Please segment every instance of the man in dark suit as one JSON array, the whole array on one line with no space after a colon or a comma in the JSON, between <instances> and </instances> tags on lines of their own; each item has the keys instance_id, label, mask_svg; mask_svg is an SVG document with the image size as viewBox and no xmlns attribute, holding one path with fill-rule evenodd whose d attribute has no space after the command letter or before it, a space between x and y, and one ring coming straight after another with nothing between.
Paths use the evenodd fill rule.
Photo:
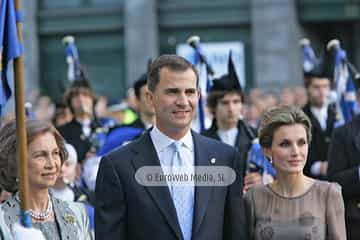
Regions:
<instances>
[{"instance_id":1,"label":"man in dark suit","mask_svg":"<svg viewBox=\"0 0 360 240\"><path fill-rule=\"evenodd\" d=\"M303 110L310 120L312 124L312 140L309 149L308 159L303 172L308 176L323 180L327 179L327 173L328 163L327 154L332 132L336 121L336 112L335 105L329 103L330 85L330 81L326 75L322 65L318 64L312 71L305 73L304 78L308 96L308 103L304 106Z\"/></svg>"},{"instance_id":2,"label":"man in dark suit","mask_svg":"<svg viewBox=\"0 0 360 240\"><path fill-rule=\"evenodd\" d=\"M328 159L328 176L331 181L338 182L342 188L342 192L345 204L345 216L347 232L347 240L356 240L360 239L360 159L360 115L357 115L354 119L343 126L334 130L329 148Z\"/></svg>"},{"instance_id":3,"label":"man in dark suit","mask_svg":"<svg viewBox=\"0 0 360 240\"><path fill-rule=\"evenodd\" d=\"M96 185L95 235L97 240L109 239L114 240L126 239L131 240L153 239L180 240L194 240L247 239L242 206L242 179L239 173L241 166L233 166L238 161L239 155L234 149L219 142L201 136L190 130L192 119L196 112L199 95L198 86L198 75L193 66L183 58L173 55L164 55L159 57L152 63L148 78L149 91L147 97L148 101L153 105L155 110L156 124L138 139L104 157L101 162ZM185 188L178 186L175 181L168 180L164 186L145 186L138 183L135 177L136 172L143 167L151 166L160 168L160 174L168 173L167 162L174 171L174 159L181 160L190 172L198 173L198 166L226 166L233 168L236 174L235 180L231 185L223 186L199 186L194 182ZM180 146L176 152L170 148L174 144ZM179 203L178 199L185 196L184 200ZM181 188L182 196L179 195Z\"/></svg>"}]
</instances>

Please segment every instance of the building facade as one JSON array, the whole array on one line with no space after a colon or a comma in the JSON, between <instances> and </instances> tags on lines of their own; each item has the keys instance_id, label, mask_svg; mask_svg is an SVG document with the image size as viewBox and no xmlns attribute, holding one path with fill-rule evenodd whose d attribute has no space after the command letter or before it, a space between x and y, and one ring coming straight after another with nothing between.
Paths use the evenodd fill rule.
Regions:
<instances>
[{"instance_id":1,"label":"building facade","mask_svg":"<svg viewBox=\"0 0 360 240\"><path fill-rule=\"evenodd\" d=\"M267 90L279 89L284 86L302 85L301 54L297 41L304 36L310 38L317 53L323 53L327 42L334 38L340 39L350 59L356 66L360 66L360 46L357 40L360 34L360 2L356 0L214 0L72 0L54 1L50 0L26 0L24 5L25 11L25 70L28 94L36 88L43 94L49 95L56 101L60 100L67 85L64 47L61 42L63 36L70 34L75 36L82 63L93 87L98 94L107 96L113 101L119 100L125 96L126 90L146 69L148 59L164 53L175 53L177 45L185 42L190 35L199 35L202 42L242 41L245 47L245 68L247 88L258 87Z\"/></svg>"}]
</instances>

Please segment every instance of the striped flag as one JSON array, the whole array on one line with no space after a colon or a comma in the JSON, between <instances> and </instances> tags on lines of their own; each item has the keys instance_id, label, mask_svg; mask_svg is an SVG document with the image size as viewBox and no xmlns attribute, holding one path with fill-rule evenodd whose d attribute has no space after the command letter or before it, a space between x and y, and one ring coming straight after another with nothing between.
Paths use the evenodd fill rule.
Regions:
<instances>
[{"instance_id":1,"label":"striped flag","mask_svg":"<svg viewBox=\"0 0 360 240\"><path fill-rule=\"evenodd\" d=\"M318 59L317 59L314 51L312 47L311 46L310 41L307 39L302 39L300 42L301 47L302 45L303 53L303 69L305 73L307 73L311 72L318 63Z\"/></svg>"},{"instance_id":2,"label":"striped flag","mask_svg":"<svg viewBox=\"0 0 360 240\"><path fill-rule=\"evenodd\" d=\"M75 38L69 35L64 37L62 41L65 46L65 53L66 61L68 65L68 70L67 74L68 76L68 80L71 82L79 80L81 80L81 70L78 49L75 43Z\"/></svg>"},{"instance_id":3,"label":"striped flag","mask_svg":"<svg viewBox=\"0 0 360 240\"><path fill-rule=\"evenodd\" d=\"M0 89L0 117L2 116L6 102L8 101L12 94L12 91L10 87L8 76L8 67L11 61L23 54L23 46L18 38L16 22L18 21L22 21L22 17L21 13L15 11L15 6L13 0L1 0L0 11L0 53L1 51L0 60L1 60L0 65L1 74Z\"/></svg>"},{"instance_id":4,"label":"striped flag","mask_svg":"<svg viewBox=\"0 0 360 240\"><path fill-rule=\"evenodd\" d=\"M192 55L188 57L188 60L194 65L198 67L198 69L204 69L206 78L206 84L205 91L202 91L201 86L203 84L199 84L200 90L200 97L198 103L198 116L199 132L203 132L206 128L205 123L206 119L205 112L205 103L203 99L206 98L207 93L210 91L212 84L210 73L208 72L208 68L202 68L201 56L203 55L200 48L199 47L197 48L193 48L193 51L194 50ZM199 74L200 81L204 80L202 78L203 74Z\"/></svg>"},{"instance_id":5,"label":"striped flag","mask_svg":"<svg viewBox=\"0 0 360 240\"><path fill-rule=\"evenodd\" d=\"M337 107L338 121L335 126L340 126L349 121L353 118L357 112L356 91L351 74L350 75L349 67L347 63L347 58L346 51L340 48L340 46L335 49L334 68L335 89L337 98L336 105Z\"/></svg>"}]
</instances>

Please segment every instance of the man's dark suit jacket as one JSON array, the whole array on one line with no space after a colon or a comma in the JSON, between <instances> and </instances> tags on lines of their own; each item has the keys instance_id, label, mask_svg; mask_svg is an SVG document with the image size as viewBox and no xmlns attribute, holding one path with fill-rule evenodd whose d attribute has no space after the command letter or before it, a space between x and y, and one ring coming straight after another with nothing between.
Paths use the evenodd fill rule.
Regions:
<instances>
[{"instance_id":1,"label":"man's dark suit jacket","mask_svg":"<svg viewBox=\"0 0 360 240\"><path fill-rule=\"evenodd\" d=\"M303 109L303 110L310 120L312 125L312 139L309 148L308 158L305 166L304 171L305 175L313 177L319 179L325 180L328 178L325 176L313 175L311 172L311 166L317 161L327 161L328 150L331 137L336 119L336 110L334 105L329 105L327 113L328 115L326 123L327 123L327 128L323 131L319 122L311 110L310 104L307 104Z\"/></svg>"},{"instance_id":2,"label":"man's dark suit jacket","mask_svg":"<svg viewBox=\"0 0 360 240\"><path fill-rule=\"evenodd\" d=\"M100 164L96 185L95 234L97 240L146 240L150 239L177 240L182 240L181 230L177 220L176 211L169 191L167 186L157 187L146 187L138 184L135 178L136 170L144 166L160 166L160 162L148 131L138 139L116 150L103 158ZM242 177L238 172L243 170L235 168L237 172L236 182L227 187L195 187L195 196L192 240L247 239L245 224L245 219L242 202ZM214 140L192 133L194 143L195 161L196 166L233 166L239 156L237 152L231 147ZM215 165L210 162L212 158L216 159Z\"/></svg>"},{"instance_id":3,"label":"man's dark suit jacket","mask_svg":"<svg viewBox=\"0 0 360 240\"><path fill-rule=\"evenodd\" d=\"M252 140L257 137L256 136L255 130L249 126L247 126L245 122L241 120L239 120L237 124L238 133L236 137L235 147L237 145L237 149L240 153L240 159L238 164L243 164L242 169L243 169L243 173L241 174L245 175L247 155L250 148L252 144ZM217 124L215 119L214 119L210 128L202 132L201 134L207 137L208 137L221 141L221 140L217 132L218 130Z\"/></svg>"},{"instance_id":4,"label":"man's dark suit jacket","mask_svg":"<svg viewBox=\"0 0 360 240\"><path fill-rule=\"evenodd\" d=\"M360 165L360 116L356 116L352 121L341 127L334 130L329 149L328 161L329 161L328 172L329 180L338 182L342 187L342 192L345 203L346 226L347 226L348 235L348 239L355 239L360 239L360 182L358 169ZM351 238L349 236L354 236Z\"/></svg>"}]
</instances>

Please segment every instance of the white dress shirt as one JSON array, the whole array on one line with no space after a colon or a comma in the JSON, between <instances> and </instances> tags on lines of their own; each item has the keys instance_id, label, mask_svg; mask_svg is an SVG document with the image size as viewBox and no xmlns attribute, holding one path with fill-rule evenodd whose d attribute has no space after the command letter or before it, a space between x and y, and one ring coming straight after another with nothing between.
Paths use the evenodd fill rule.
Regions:
<instances>
[{"instance_id":1,"label":"white dress shirt","mask_svg":"<svg viewBox=\"0 0 360 240\"><path fill-rule=\"evenodd\" d=\"M169 160L173 157L174 151L171 145L176 141L163 133L155 126L154 126L150 133L150 136L154 145L158 157L160 161L160 164L165 174L170 174L169 169L170 171L170 161ZM194 173L194 145L192 136L191 131L187 131L189 132L181 139L176 142L182 142L181 156L185 163L186 170L190 173ZM169 188L170 190L170 185Z\"/></svg>"},{"instance_id":2,"label":"white dress shirt","mask_svg":"<svg viewBox=\"0 0 360 240\"><path fill-rule=\"evenodd\" d=\"M237 127L235 127L228 130L218 130L217 132L222 142L223 142L229 145L234 146L235 146L236 140L237 134L238 136L238 131Z\"/></svg>"},{"instance_id":3,"label":"white dress shirt","mask_svg":"<svg viewBox=\"0 0 360 240\"><path fill-rule=\"evenodd\" d=\"M173 155L173 151L170 146L170 145L177 140L175 140L167 136L163 133L155 126L154 126L150 133L151 138L160 161L161 166L168 166L167 162L164 160ZM183 147L181 151L182 157L184 158L186 166L194 166L194 148L193 139L191 133L191 131L187 131L189 132L181 139L177 142L181 142Z\"/></svg>"},{"instance_id":4,"label":"white dress shirt","mask_svg":"<svg viewBox=\"0 0 360 240\"><path fill-rule=\"evenodd\" d=\"M91 134L91 120L89 119L81 120L77 119L77 121L81 124L82 128L82 132L85 137L89 137Z\"/></svg>"},{"instance_id":5,"label":"white dress shirt","mask_svg":"<svg viewBox=\"0 0 360 240\"><path fill-rule=\"evenodd\" d=\"M320 124L322 130L326 130L327 126L327 122L328 112L328 106L327 104L320 108L319 108L312 106L310 108L311 111L314 115Z\"/></svg>"}]
</instances>

